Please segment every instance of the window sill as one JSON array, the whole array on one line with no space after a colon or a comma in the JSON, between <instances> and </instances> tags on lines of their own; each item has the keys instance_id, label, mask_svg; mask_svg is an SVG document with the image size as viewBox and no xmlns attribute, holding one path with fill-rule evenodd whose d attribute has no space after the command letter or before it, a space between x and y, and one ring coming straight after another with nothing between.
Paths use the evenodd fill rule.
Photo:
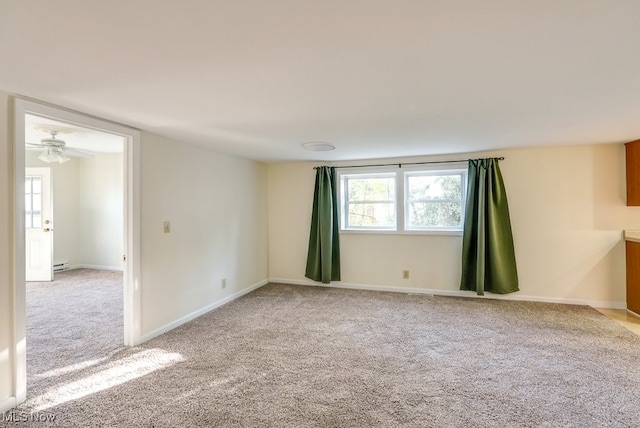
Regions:
<instances>
[{"instance_id":1,"label":"window sill","mask_svg":"<svg viewBox=\"0 0 640 428\"><path fill-rule=\"evenodd\" d=\"M385 230L365 230L343 229L338 233L346 235L356 235L360 234L367 235L386 235L423 236L427 235L446 236L462 236L464 231L456 230L413 230L407 231Z\"/></svg>"}]
</instances>

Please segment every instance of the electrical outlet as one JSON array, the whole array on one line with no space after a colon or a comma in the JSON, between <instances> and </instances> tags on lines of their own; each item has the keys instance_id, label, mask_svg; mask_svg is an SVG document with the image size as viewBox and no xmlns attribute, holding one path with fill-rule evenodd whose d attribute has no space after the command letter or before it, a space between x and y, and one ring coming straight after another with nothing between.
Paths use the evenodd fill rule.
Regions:
<instances>
[{"instance_id":1,"label":"electrical outlet","mask_svg":"<svg viewBox=\"0 0 640 428\"><path fill-rule=\"evenodd\" d=\"M402 278L405 279L409 279L409 270L403 270L402 274Z\"/></svg>"},{"instance_id":2,"label":"electrical outlet","mask_svg":"<svg viewBox=\"0 0 640 428\"><path fill-rule=\"evenodd\" d=\"M221 288L224 289L226 288L226 278L223 278L221 281Z\"/></svg>"}]
</instances>

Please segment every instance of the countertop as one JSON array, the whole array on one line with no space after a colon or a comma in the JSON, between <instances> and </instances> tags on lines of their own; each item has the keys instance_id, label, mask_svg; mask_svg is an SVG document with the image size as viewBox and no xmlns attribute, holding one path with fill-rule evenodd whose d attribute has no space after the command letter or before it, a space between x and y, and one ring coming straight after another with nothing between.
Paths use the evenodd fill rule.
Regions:
<instances>
[{"instance_id":1,"label":"countertop","mask_svg":"<svg viewBox=\"0 0 640 428\"><path fill-rule=\"evenodd\" d=\"M627 241L637 242L640 243L640 230L625 230L624 233L624 239Z\"/></svg>"}]
</instances>

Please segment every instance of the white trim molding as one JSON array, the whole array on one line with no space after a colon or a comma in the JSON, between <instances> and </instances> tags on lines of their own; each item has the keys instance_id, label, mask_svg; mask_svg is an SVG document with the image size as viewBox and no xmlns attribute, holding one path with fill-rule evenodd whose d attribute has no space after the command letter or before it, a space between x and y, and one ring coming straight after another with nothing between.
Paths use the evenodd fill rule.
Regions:
<instances>
[{"instance_id":1,"label":"white trim molding","mask_svg":"<svg viewBox=\"0 0 640 428\"><path fill-rule=\"evenodd\" d=\"M395 292L411 294L419 294L484 299L541 302L576 305L584 305L596 308L621 309L626 309L626 302L622 301L612 301L580 299L547 297L537 296L523 295L519 293L501 294L489 294L482 296L476 295L473 291L453 290L416 288L412 287L398 287L351 283L335 282L328 284L319 283L309 280L300 280L281 278L271 278L270 282L296 285L315 286L335 288L355 289L373 291Z\"/></svg>"},{"instance_id":2,"label":"white trim molding","mask_svg":"<svg viewBox=\"0 0 640 428\"><path fill-rule=\"evenodd\" d=\"M102 270L115 271L123 272L124 270L123 266L108 266L94 265L78 264L76 265L71 265L68 270L79 269L83 268L86 269Z\"/></svg>"},{"instance_id":3,"label":"white trim molding","mask_svg":"<svg viewBox=\"0 0 640 428\"><path fill-rule=\"evenodd\" d=\"M269 283L269 280L264 280L249 286L235 293L214 302L198 310L184 316L159 328L156 329L142 336L141 342L145 342L176 328L194 319L235 300L240 297L253 291Z\"/></svg>"}]
</instances>

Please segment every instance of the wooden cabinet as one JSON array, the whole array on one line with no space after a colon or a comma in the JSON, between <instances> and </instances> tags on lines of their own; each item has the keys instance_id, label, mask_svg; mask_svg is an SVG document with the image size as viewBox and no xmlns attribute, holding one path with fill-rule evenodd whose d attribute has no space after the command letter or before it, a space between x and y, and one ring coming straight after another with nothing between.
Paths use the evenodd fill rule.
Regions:
<instances>
[{"instance_id":1,"label":"wooden cabinet","mask_svg":"<svg viewBox=\"0 0 640 428\"><path fill-rule=\"evenodd\" d=\"M626 164L626 174L627 206L640 206L640 140L636 140L625 144Z\"/></svg>"},{"instance_id":2,"label":"wooden cabinet","mask_svg":"<svg viewBox=\"0 0 640 428\"><path fill-rule=\"evenodd\" d=\"M626 279L627 309L637 314L640 314L640 242L626 240Z\"/></svg>"}]
</instances>

